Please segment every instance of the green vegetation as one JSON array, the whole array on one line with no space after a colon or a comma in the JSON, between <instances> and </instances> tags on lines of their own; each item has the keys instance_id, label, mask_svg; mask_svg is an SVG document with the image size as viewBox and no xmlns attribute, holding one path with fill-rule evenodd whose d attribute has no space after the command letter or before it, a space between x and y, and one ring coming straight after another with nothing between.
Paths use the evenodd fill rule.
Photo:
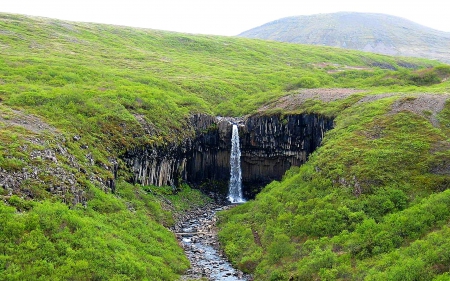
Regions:
<instances>
[{"instance_id":1,"label":"green vegetation","mask_svg":"<svg viewBox=\"0 0 450 281\"><path fill-rule=\"evenodd\" d=\"M304 88L358 88L365 92L333 101L307 100L293 112L311 112L336 117L336 128L326 135L323 145L304 167L291 169L282 182L271 182L255 200L222 214L221 238L226 252L236 265L262 279L394 279L405 274L411 274L410 280L448 277L448 254L441 250L447 245L449 213L448 190L448 138L450 134L449 104L439 113L429 109L421 114L390 111L394 105L412 102L425 92L437 95L450 92L449 67L434 61L390 57L325 47L315 47L227 37L190 35L176 33L0 14L0 226L0 280L68 280L175 280L189 265L173 235L162 226L174 224L174 214L208 202L204 196L188 187L139 187L125 182L132 177L120 157L129 149L147 145L164 145L182 140L193 133L186 129L187 117L195 112L235 116L257 112L259 107ZM107 188L105 183L117 176L115 190ZM433 127L427 118L436 118L441 126ZM119 173L115 174L113 161L118 161ZM289 113L282 108L272 114ZM393 93L386 97L377 94Z\"/></svg>"},{"instance_id":2,"label":"green vegetation","mask_svg":"<svg viewBox=\"0 0 450 281\"><path fill-rule=\"evenodd\" d=\"M435 278L448 278L450 257L442 247L448 244L448 224L450 220L450 175L446 163L450 160L448 132L435 127L424 117L409 112L391 113L391 107L400 99L406 102L416 98L394 95L378 100L354 104L337 114L336 128L328 133L322 145L301 168L292 168L281 182L272 182L253 201L221 214L221 229L220 236L227 254L239 268L248 272L255 272L257 280L431 280ZM440 120L446 124L450 121L444 113ZM327 107L335 104L322 104L322 111L327 112ZM449 109L447 104L443 113Z\"/></svg>"},{"instance_id":3,"label":"green vegetation","mask_svg":"<svg viewBox=\"0 0 450 281\"><path fill-rule=\"evenodd\" d=\"M176 280L178 275L188 268L189 263L171 233L162 224L169 226L173 223L172 214L161 207L171 203L171 209L179 211L189 207L203 205L208 200L198 192L185 187L176 195L172 193L165 195L145 192L153 187L140 187L121 182L117 188L117 195L105 194L94 187L90 190L92 197L85 208L80 205L70 208L64 204L47 200L37 202L24 200L15 194L8 199L9 206L0 203L0 254L0 280Z\"/></svg>"}]
</instances>

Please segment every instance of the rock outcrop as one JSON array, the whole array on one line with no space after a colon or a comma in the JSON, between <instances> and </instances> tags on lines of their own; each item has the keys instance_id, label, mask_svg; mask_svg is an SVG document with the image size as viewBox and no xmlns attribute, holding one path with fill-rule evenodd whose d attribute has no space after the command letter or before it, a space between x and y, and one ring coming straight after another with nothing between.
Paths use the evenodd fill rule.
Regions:
<instances>
[{"instance_id":1,"label":"rock outcrop","mask_svg":"<svg viewBox=\"0 0 450 281\"><path fill-rule=\"evenodd\" d=\"M273 180L279 180L288 168L292 166L298 166L304 163L309 155L320 145L325 132L333 127L332 119L313 114L299 114L301 115L275 116L257 115L239 119L215 117L204 115L195 115L190 118L190 129L194 132L192 137L184 139L181 143L158 147L140 147L127 151L123 158L133 173L132 181L138 183L157 186L168 185L176 187L184 181L207 192L212 191L226 196L230 176L231 122L237 123L239 127L241 144L241 161L244 197L253 198L258 191L266 184Z\"/></svg>"},{"instance_id":2,"label":"rock outcrop","mask_svg":"<svg viewBox=\"0 0 450 281\"><path fill-rule=\"evenodd\" d=\"M16 110L10 110L7 118L0 117L0 126L3 125L14 128L23 133L18 136L18 141L13 140L17 145L14 152L10 151L0 155L9 160L2 162L0 169L0 199L7 199L14 195L18 196L24 199L39 199L46 198L50 195L57 197L63 202L72 205L80 204L85 205L89 198L88 187L80 182L87 180L106 192L114 192L118 166L116 159L110 156L108 164L96 163L90 150L83 142L82 137L77 135L70 139L66 139L64 135L55 128L37 116ZM84 159L76 157L68 147L72 145L77 145L85 151ZM100 175L88 168L97 165L99 169L109 171Z\"/></svg>"},{"instance_id":3,"label":"rock outcrop","mask_svg":"<svg viewBox=\"0 0 450 281\"><path fill-rule=\"evenodd\" d=\"M191 267L180 280L204 280L200 278L206 278L211 281L225 280L232 281L238 281L253 280L250 275L245 274L239 270L232 267L220 247L217 235L216 220L217 222L216 212L229 209L235 206L231 205L225 206L215 203L210 203L200 208L190 210L182 215L183 219L176 223L172 229L184 250L191 264Z\"/></svg>"},{"instance_id":4,"label":"rock outcrop","mask_svg":"<svg viewBox=\"0 0 450 281\"><path fill-rule=\"evenodd\" d=\"M312 114L303 114L299 115L288 115L281 119L279 116L255 116L247 118L242 129L241 146L241 163L243 179L243 189L245 198L253 198L256 193L260 191L261 187L274 180L280 180L286 171L292 166L299 166L306 162L309 155L320 145L326 131L333 127L333 120Z\"/></svg>"}]
</instances>

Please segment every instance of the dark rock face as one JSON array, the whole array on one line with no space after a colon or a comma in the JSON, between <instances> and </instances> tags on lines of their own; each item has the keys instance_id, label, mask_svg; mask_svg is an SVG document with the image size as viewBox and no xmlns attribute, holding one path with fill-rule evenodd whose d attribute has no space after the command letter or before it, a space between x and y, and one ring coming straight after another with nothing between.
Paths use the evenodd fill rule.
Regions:
<instances>
[{"instance_id":1,"label":"dark rock face","mask_svg":"<svg viewBox=\"0 0 450 281\"><path fill-rule=\"evenodd\" d=\"M204 115L194 115L189 122L195 132L193 138L188 138L178 145L173 144L165 147L140 147L128 151L123 158L133 172L134 176L132 180L137 183L160 186L165 185L177 186L183 182L187 182L207 192L211 191L226 196L230 177L231 121L239 124L241 153L241 161L244 196L249 199L254 197L261 188L272 180L280 180L285 171L292 166L298 166L304 163L309 155L320 145L325 132L333 127L334 120L311 114L285 116L282 120L279 116L253 116L242 119L220 118Z\"/></svg>"},{"instance_id":2,"label":"dark rock face","mask_svg":"<svg viewBox=\"0 0 450 281\"><path fill-rule=\"evenodd\" d=\"M249 117L246 121L242 131L241 144L241 163L243 179L244 193L246 198L253 198L256 193L258 193L263 186L274 180L280 180L286 171L292 166L299 166L306 162L308 157L321 143L325 132L333 127L333 120L316 115L310 114L304 114L300 115L290 115L281 120L278 116L259 116Z\"/></svg>"}]
</instances>

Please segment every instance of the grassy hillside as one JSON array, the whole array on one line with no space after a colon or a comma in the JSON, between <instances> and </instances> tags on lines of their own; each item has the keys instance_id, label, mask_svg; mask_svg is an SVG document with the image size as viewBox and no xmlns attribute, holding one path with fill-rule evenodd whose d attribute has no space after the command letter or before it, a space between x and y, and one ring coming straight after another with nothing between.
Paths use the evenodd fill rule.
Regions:
<instances>
[{"instance_id":1,"label":"grassy hillside","mask_svg":"<svg viewBox=\"0 0 450 281\"><path fill-rule=\"evenodd\" d=\"M363 206L365 201L334 189L333 179L357 180L370 166L350 169L357 159L345 144L350 141L363 152L370 146L367 163L375 163L371 157L383 157L387 164L378 168L398 167L392 156L403 139L417 139L422 136L412 122L424 125L426 139L403 149L419 160L440 168L446 161L445 110L438 117L444 119L439 128L432 127L419 115L385 114L389 103L419 92L444 93L449 92L449 68L434 61L390 57L324 47L314 47L229 37L201 36L105 25L68 22L0 13L0 207L0 280L22 280L31 276L37 280L146 280L174 280L189 266L173 235L163 227L173 224L173 213L206 201L202 195L185 186L174 196L171 188L139 187L126 182L130 173L119 157L128 149L137 146L178 142L192 133L185 127L188 115L199 112L235 116L256 112L260 106L271 103L275 105L278 98L292 95L305 88L358 88L366 92L342 100L326 104L311 100L295 109L337 116L337 129L329 134L323 148L304 169L310 172L300 174L295 169L286 181L269 186L261 197L280 189L287 198L296 196L303 186L311 189L310 198L322 199L318 194L335 190L339 195L343 205L353 200ZM429 195L445 189L446 172L438 185L436 176L427 174L421 165L408 162L398 181L401 185L414 172L414 183L422 181L426 190L412 184L399 195L409 197L402 206L388 208L387 213L419 204L419 199L429 200ZM227 251L236 263L241 263L247 252L237 255L230 250L237 242L227 234L235 222L234 213L242 212L242 235L248 235L248 225L254 222L247 212L259 204L259 199L231 212L222 233ZM388 126L394 127L387 151L378 150L359 135L364 126ZM296 237L305 237L282 225L271 226L269 213L261 216L261 233L270 228L278 229L282 244L291 250L300 245ZM275 266L266 260L274 257L263 255L273 239L257 247L240 241L259 254L252 269L271 270L285 267L282 259ZM304 234L319 237L338 234L347 227L344 223ZM363 97L396 92L394 96L360 106L356 102ZM345 212L355 214L354 227L373 216L356 207ZM274 205L273 218L291 210L287 201ZM286 251L286 261L308 262L294 251ZM315 162L330 159L319 173L314 172ZM311 190L313 178L324 185ZM273 107L271 113L288 112L285 108ZM438 222L433 220L428 224L443 232ZM298 209L311 210L307 205L295 208L294 217ZM434 151L432 156L426 156L427 147ZM116 177L116 185L111 187L111 180ZM305 225L300 217L296 225ZM384 186L395 182L386 180ZM293 184L284 191L289 181Z\"/></svg>"},{"instance_id":2,"label":"grassy hillside","mask_svg":"<svg viewBox=\"0 0 450 281\"><path fill-rule=\"evenodd\" d=\"M322 97L318 94L316 100L295 104L296 108L292 112L316 111L336 114L336 127L325 136L323 144L301 168L291 168L281 182L272 182L252 201L221 215L221 229L220 236L227 254L240 269L255 273L256 280L448 280L450 257L445 249L449 248L450 198L450 171L449 112L450 108L449 95L411 94L393 94L348 98L326 102L320 101ZM274 112L280 112L286 101L272 104ZM295 94L290 100L296 101Z\"/></svg>"},{"instance_id":3,"label":"grassy hillside","mask_svg":"<svg viewBox=\"0 0 450 281\"><path fill-rule=\"evenodd\" d=\"M178 211L182 211L186 203L192 206L201 206L207 199L198 193L187 188L176 195L165 195L165 199L146 190L121 182L116 195L106 194L94 187L89 190L94 194L86 207L79 205L69 206L56 200L25 200L18 195L2 196L6 200L0 204L0 280L177 280L179 275L189 268L189 263L173 234L162 225L169 226L173 223L172 214L160 206L171 199Z\"/></svg>"},{"instance_id":4,"label":"grassy hillside","mask_svg":"<svg viewBox=\"0 0 450 281\"><path fill-rule=\"evenodd\" d=\"M284 18L274 21L241 33L239 36L250 38L255 38L285 42L331 46L349 49L360 50L382 54L421 57L440 60L444 62L450 62L450 33L432 29L399 17L381 14L344 12L329 14L321 14L306 16L299 16Z\"/></svg>"}]
</instances>

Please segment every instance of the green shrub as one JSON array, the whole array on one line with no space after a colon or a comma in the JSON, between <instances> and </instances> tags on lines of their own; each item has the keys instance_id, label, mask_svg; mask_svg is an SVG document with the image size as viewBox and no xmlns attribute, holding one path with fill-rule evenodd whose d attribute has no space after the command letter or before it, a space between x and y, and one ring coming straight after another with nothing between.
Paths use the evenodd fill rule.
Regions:
<instances>
[{"instance_id":1,"label":"green shrub","mask_svg":"<svg viewBox=\"0 0 450 281\"><path fill-rule=\"evenodd\" d=\"M321 84L319 80L315 78L311 77L301 77L298 81L293 84L290 84L285 87L285 90L289 91L292 90L302 88L310 89L313 88L317 88L321 86Z\"/></svg>"}]
</instances>

